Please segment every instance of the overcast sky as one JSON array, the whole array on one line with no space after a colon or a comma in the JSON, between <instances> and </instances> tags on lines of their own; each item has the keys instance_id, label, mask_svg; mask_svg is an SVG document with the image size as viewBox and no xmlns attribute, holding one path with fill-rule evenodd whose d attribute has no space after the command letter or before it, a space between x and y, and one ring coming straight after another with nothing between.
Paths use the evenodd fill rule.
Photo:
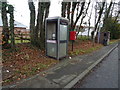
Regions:
<instances>
[{"instance_id":1,"label":"overcast sky","mask_svg":"<svg viewBox=\"0 0 120 90\"><path fill-rule=\"evenodd\" d=\"M15 13L14 11L15 16L15 20L20 22L27 26L29 28L30 14L29 8L28 5L28 0L6 0L15 7ZM50 9L49 17L57 16L61 16L61 3L59 3L63 0L51 0L51 4ZM92 17L93 21L92 26L94 25L94 17ZM93 15L91 16L94 16L95 12L94 14L94 9L93 11ZM88 18L84 19L87 20L87 19ZM111 0L106 0L109 1ZM37 2L36 5L37 7ZM37 8L36 9L37 11ZM90 10L89 11L90 13Z\"/></svg>"},{"instance_id":2,"label":"overcast sky","mask_svg":"<svg viewBox=\"0 0 120 90\"><path fill-rule=\"evenodd\" d=\"M20 22L24 24L29 27L30 15L29 7L28 6L28 2L27 1L29 0L6 0L15 7L15 13L14 11L15 16L15 20ZM61 14L61 7L60 9L61 5L59 2L60 1L55 0L51 0L51 5L50 10L49 17L56 16L60 16ZM37 4L36 5L37 7ZM37 8L36 9L37 11Z\"/></svg>"}]
</instances>

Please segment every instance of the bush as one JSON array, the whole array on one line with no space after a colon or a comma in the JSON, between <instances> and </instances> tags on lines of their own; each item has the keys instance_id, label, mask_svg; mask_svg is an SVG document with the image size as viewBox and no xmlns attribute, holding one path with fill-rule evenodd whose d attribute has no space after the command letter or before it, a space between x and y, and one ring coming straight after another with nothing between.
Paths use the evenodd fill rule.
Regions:
<instances>
[{"instance_id":1,"label":"bush","mask_svg":"<svg viewBox=\"0 0 120 90\"><path fill-rule=\"evenodd\" d=\"M111 36L110 34L111 39L119 39L120 37L120 25L117 20L116 22L114 18L109 18L108 17L107 22L105 26L105 30L110 31Z\"/></svg>"}]
</instances>

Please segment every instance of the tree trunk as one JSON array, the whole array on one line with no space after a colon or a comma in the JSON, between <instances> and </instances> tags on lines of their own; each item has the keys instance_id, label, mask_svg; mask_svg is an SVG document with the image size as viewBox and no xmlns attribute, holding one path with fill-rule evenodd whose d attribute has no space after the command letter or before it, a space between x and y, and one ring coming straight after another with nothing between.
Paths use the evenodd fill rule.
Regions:
<instances>
[{"instance_id":1,"label":"tree trunk","mask_svg":"<svg viewBox=\"0 0 120 90\"><path fill-rule=\"evenodd\" d=\"M35 16L36 18L35 7L33 1L31 3L30 0L28 0L28 2L30 13L30 36L31 44L35 45L36 44L36 40L35 27Z\"/></svg>"},{"instance_id":2,"label":"tree trunk","mask_svg":"<svg viewBox=\"0 0 120 90\"><path fill-rule=\"evenodd\" d=\"M115 18L114 22L116 22L119 16L120 12L120 11L118 11L117 16Z\"/></svg>"},{"instance_id":3,"label":"tree trunk","mask_svg":"<svg viewBox=\"0 0 120 90\"><path fill-rule=\"evenodd\" d=\"M6 2L2 2L2 18L3 28L2 32L3 38L3 43L4 41L3 47L4 49L4 45L5 47L8 43L9 37L9 30L8 23L7 12L6 7L7 9L7 3Z\"/></svg>"},{"instance_id":4,"label":"tree trunk","mask_svg":"<svg viewBox=\"0 0 120 90\"><path fill-rule=\"evenodd\" d=\"M37 45L40 49L44 49L45 45L45 30L44 23L45 25L45 20L48 16L49 12L50 2L39 2L38 5L38 13L37 20L36 31L38 32L38 36Z\"/></svg>"},{"instance_id":5,"label":"tree trunk","mask_svg":"<svg viewBox=\"0 0 120 90\"><path fill-rule=\"evenodd\" d=\"M71 2L68 2L67 7L67 19L71 20L70 19L70 14Z\"/></svg>"},{"instance_id":6,"label":"tree trunk","mask_svg":"<svg viewBox=\"0 0 120 90\"><path fill-rule=\"evenodd\" d=\"M49 14L50 2L46 2L45 4L45 8L44 6L45 10L44 13L45 11L43 21L44 21L42 26L43 26L42 30L40 34L41 38L41 49L44 49L45 47L45 21Z\"/></svg>"},{"instance_id":7,"label":"tree trunk","mask_svg":"<svg viewBox=\"0 0 120 90\"><path fill-rule=\"evenodd\" d=\"M46 4L45 13L44 24L45 22L46 17L47 18L49 14L50 2L46 2L45 6Z\"/></svg>"},{"instance_id":8,"label":"tree trunk","mask_svg":"<svg viewBox=\"0 0 120 90\"><path fill-rule=\"evenodd\" d=\"M62 17L66 17L66 10L67 2L62 2L62 11L61 15Z\"/></svg>"},{"instance_id":9,"label":"tree trunk","mask_svg":"<svg viewBox=\"0 0 120 90\"><path fill-rule=\"evenodd\" d=\"M91 23L90 23L92 12L93 8L93 4L92 7L90 14L88 21L89 26L88 31L88 36L89 38L90 27Z\"/></svg>"},{"instance_id":10,"label":"tree trunk","mask_svg":"<svg viewBox=\"0 0 120 90\"><path fill-rule=\"evenodd\" d=\"M114 2L111 10L110 17L112 17L113 12L115 4L115 2Z\"/></svg>"},{"instance_id":11,"label":"tree trunk","mask_svg":"<svg viewBox=\"0 0 120 90\"><path fill-rule=\"evenodd\" d=\"M78 2L72 2L72 6L71 19L71 28L73 31L75 27L74 24L74 15L75 9L77 5Z\"/></svg>"},{"instance_id":12,"label":"tree trunk","mask_svg":"<svg viewBox=\"0 0 120 90\"><path fill-rule=\"evenodd\" d=\"M12 49L16 50L15 49L15 42L14 29L14 8L11 4L10 6L9 4L8 9L10 16L10 22L9 20L10 26L11 38L11 45Z\"/></svg>"},{"instance_id":13,"label":"tree trunk","mask_svg":"<svg viewBox=\"0 0 120 90\"><path fill-rule=\"evenodd\" d=\"M93 36L94 34L93 39L93 46L94 46L96 34L95 36L96 29L97 31L98 23L99 23L104 9L105 3L106 2L102 2L102 8L100 9L100 13L96 24L95 25L94 32Z\"/></svg>"},{"instance_id":14,"label":"tree trunk","mask_svg":"<svg viewBox=\"0 0 120 90\"><path fill-rule=\"evenodd\" d=\"M43 49L45 48L45 20L48 16L49 14L50 2L43 3L44 6L43 9L45 13L44 12L43 17L44 17L46 18L42 18L44 22L41 23L42 28L41 26L40 38L41 44L40 43L40 48Z\"/></svg>"},{"instance_id":15,"label":"tree trunk","mask_svg":"<svg viewBox=\"0 0 120 90\"><path fill-rule=\"evenodd\" d=\"M35 7L33 1L28 3L29 4L29 8L31 12L30 15L31 16L30 21L31 36L31 41L33 44L41 49L44 49L45 45L45 20L48 16L49 15L50 1L48 2L38 2L38 10L37 19L37 23L35 27L35 14L36 16L35 11Z\"/></svg>"},{"instance_id":16,"label":"tree trunk","mask_svg":"<svg viewBox=\"0 0 120 90\"><path fill-rule=\"evenodd\" d=\"M82 4L80 12L77 18L76 19L75 23L74 24L75 27L79 19L83 12L85 4L85 2L82 2ZM77 33L77 35L78 35L78 34Z\"/></svg>"},{"instance_id":17,"label":"tree trunk","mask_svg":"<svg viewBox=\"0 0 120 90\"><path fill-rule=\"evenodd\" d=\"M43 4L44 3L40 2L38 4L38 12L37 19L36 32L37 36L36 34L37 38L36 41L37 39L36 47L37 45L40 49L41 47L40 45L41 43L40 39L41 37L40 38L41 34L40 34L42 30L42 28L43 16L44 12L43 8Z\"/></svg>"},{"instance_id":18,"label":"tree trunk","mask_svg":"<svg viewBox=\"0 0 120 90\"><path fill-rule=\"evenodd\" d=\"M88 8L89 10L90 0L86 9L85 14L85 16L84 14L81 20L80 25L81 28L81 24L83 23L83 21L87 14ZM83 12L85 3L83 3L81 9L82 9L81 12ZM79 33L79 30L76 36L77 37Z\"/></svg>"},{"instance_id":19,"label":"tree trunk","mask_svg":"<svg viewBox=\"0 0 120 90\"><path fill-rule=\"evenodd\" d=\"M76 6L80 4L80 2L77 2L77 0L74 1L76 2L74 2L70 1L72 2L67 2L67 18L69 19L71 24L70 25L70 30L73 31L74 30L77 23L79 19L82 14L82 10L83 12L85 2L82 2L81 10L75 20L75 23L74 21L74 17ZM62 17L66 17L66 3L65 5L66 2L62 2L62 11L61 15ZM72 8L72 10L70 13L70 8Z\"/></svg>"},{"instance_id":20,"label":"tree trunk","mask_svg":"<svg viewBox=\"0 0 120 90\"><path fill-rule=\"evenodd\" d=\"M103 25L104 30L106 30L107 20L109 16L110 10L112 6L112 0L109 6L107 10L106 8L106 13L104 18Z\"/></svg>"},{"instance_id":21,"label":"tree trunk","mask_svg":"<svg viewBox=\"0 0 120 90\"><path fill-rule=\"evenodd\" d=\"M2 2L0 0L0 12L1 14L2 6Z\"/></svg>"}]
</instances>

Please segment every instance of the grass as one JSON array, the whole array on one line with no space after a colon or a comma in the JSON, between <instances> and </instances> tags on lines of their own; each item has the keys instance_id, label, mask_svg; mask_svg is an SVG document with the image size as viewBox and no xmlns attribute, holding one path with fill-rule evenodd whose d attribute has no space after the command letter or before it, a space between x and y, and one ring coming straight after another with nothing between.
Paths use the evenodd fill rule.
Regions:
<instances>
[{"instance_id":1,"label":"grass","mask_svg":"<svg viewBox=\"0 0 120 90\"><path fill-rule=\"evenodd\" d=\"M73 51L72 50L69 54L70 56L74 56L78 55L87 54L97 50L101 48L103 46L99 45L101 46L96 46L86 49L81 49Z\"/></svg>"},{"instance_id":2,"label":"grass","mask_svg":"<svg viewBox=\"0 0 120 90\"><path fill-rule=\"evenodd\" d=\"M22 43L21 40L15 40L15 44L20 43ZM24 44L25 43L29 43L31 41L27 40L22 40ZM10 43L11 43L10 39L9 42Z\"/></svg>"},{"instance_id":3,"label":"grass","mask_svg":"<svg viewBox=\"0 0 120 90\"><path fill-rule=\"evenodd\" d=\"M11 78L9 78L3 81L5 83L9 83L14 82L14 79L18 80L22 80L20 79L23 78L29 77L36 74L40 69L44 69L48 68L48 65L43 64L41 63L37 63L39 64L35 64L35 66L30 65L32 64L28 64L24 66L23 66L21 70L17 69L16 69L14 73L15 73L16 76L15 76Z\"/></svg>"},{"instance_id":4,"label":"grass","mask_svg":"<svg viewBox=\"0 0 120 90\"><path fill-rule=\"evenodd\" d=\"M116 39L114 40L110 40L109 44L112 44L118 42L120 39Z\"/></svg>"},{"instance_id":5,"label":"grass","mask_svg":"<svg viewBox=\"0 0 120 90\"><path fill-rule=\"evenodd\" d=\"M77 39L83 41L89 40L91 39L87 36L81 36L83 37L79 36L78 35Z\"/></svg>"},{"instance_id":6,"label":"grass","mask_svg":"<svg viewBox=\"0 0 120 90\"><path fill-rule=\"evenodd\" d=\"M20 39L20 37L15 37L15 39ZM30 37L27 37L27 39L30 39Z\"/></svg>"},{"instance_id":7,"label":"grass","mask_svg":"<svg viewBox=\"0 0 120 90\"><path fill-rule=\"evenodd\" d=\"M3 82L8 83L13 81L11 79L7 79Z\"/></svg>"},{"instance_id":8,"label":"grass","mask_svg":"<svg viewBox=\"0 0 120 90\"><path fill-rule=\"evenodd\" d=\"M39 69L44 69L48 68L48 65L42 64L43 63L39 63L34 66L28 65L30 64L23 66L22 70L16 70L16 73L19 74L25 75L28 76L33 75L37 72L35 71L39 71Z\"/></svg>"}]
</instances>

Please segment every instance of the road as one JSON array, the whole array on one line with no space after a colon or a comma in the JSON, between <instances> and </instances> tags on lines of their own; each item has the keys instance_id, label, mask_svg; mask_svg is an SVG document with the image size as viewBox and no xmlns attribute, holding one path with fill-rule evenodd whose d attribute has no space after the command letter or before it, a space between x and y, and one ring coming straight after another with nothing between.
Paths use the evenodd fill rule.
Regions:
<instances>
[{"instance_id":1,"label":"road","mask_svg":"<svg viewBox=\"0 0 120 90\"><path fill-rule=\"evenodd\" d=\"M73 87L76 88L118 88L118 48L117 48L113 50L111 54L110 52L110 55L103 60L102 63L101 63L88 75L81 81L80 81Z\"/></svg>"}]
</instances>

